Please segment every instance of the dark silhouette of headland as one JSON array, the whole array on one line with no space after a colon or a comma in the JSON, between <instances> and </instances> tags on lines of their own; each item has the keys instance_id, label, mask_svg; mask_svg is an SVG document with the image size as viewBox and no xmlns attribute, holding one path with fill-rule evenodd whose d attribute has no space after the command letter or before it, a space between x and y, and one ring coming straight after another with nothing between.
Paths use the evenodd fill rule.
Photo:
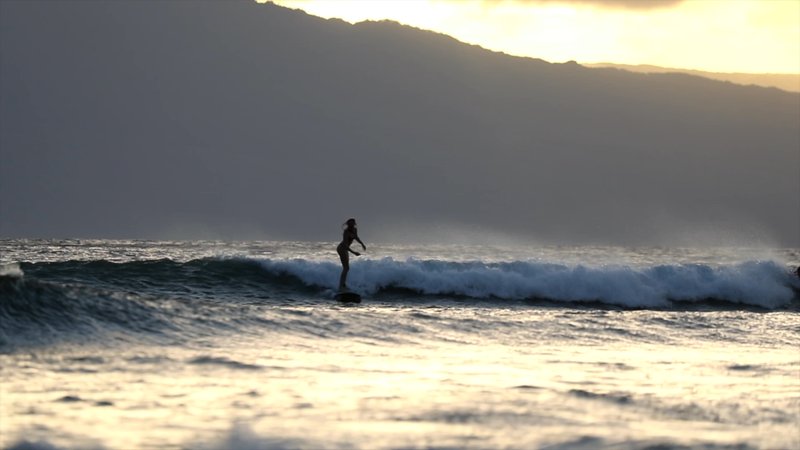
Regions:
<instances>
[{"instance_id":1,"label":"dark silhouette of headland","mask_svg":"<svg viewBox=\"0 0 800 450\"><path fill-rule=\"evenodd\" d=\"M591 64L581 64L587 67L596 68L607 68L623 70L642 73L681 73L730 82L742 85L752 85L768 87L773 87L791 92L800 92L800 74L776 73L747 73L713 72L687 69L669 68L650 65L631 65L608 63L595 63Z\"/></svg>"}]
</instances>

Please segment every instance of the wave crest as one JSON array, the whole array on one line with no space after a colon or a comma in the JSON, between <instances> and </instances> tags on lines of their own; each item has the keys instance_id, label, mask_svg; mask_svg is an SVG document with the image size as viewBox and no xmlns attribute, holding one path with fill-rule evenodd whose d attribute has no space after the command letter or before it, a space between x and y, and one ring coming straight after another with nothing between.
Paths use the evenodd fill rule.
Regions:
<instances>
[{"instance_id":1,"label":"wave crest","mask_svg":"<svg viewBox=\"0 0 800 450\"><path fill-rule=\"evenodd\" d=\"M697 302L714 300L773 309L788 305L796 298L800 283L786 268L773 261L751 261L733 265L715 267L697 264L664 265L642 268L623 266L588 267L525 261L490 263L408 259L403 261L386 258L379 260L363 260L352 263L348 281L351 289L367 295L376 295L394 289L403 289L423 295L449 295L480 299L500 299L513 300L536 299L566 302L598 302L633 308L655 308L672 306L676 302ZM302 260L273 261L264 259L260 263L268 272L293 275L307 285L328 288L334 286L340 269L337 264Z\"/></svg>"}]
</instances>

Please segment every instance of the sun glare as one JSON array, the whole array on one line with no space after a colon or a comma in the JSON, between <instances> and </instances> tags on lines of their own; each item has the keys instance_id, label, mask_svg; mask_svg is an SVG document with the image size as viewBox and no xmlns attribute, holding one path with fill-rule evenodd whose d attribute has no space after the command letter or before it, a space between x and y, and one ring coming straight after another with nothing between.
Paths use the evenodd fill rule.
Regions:
<instances>
[{"instance_id":1,"label":"sun glare","mask_svg":"<svg viewBox=\"0 0 800 450\"><path fill-rule=\"evenodd\" d=\"M277 0L276 4L304 10L310 14L328 18L338 18L354 23L366 20L394 20L404 24L448 34L464 42L515 55L539 58L553 62L578 61L583 63L608 62L623 64L645 64L719 72L772 73L800 73L800 0L736 1L692 0L663 4L659 7L623 8L618 1L614 7L604 6L599 2L551 1L517 1L387 0L370 1L346 0Z\"/></svg>"}]
</instances>

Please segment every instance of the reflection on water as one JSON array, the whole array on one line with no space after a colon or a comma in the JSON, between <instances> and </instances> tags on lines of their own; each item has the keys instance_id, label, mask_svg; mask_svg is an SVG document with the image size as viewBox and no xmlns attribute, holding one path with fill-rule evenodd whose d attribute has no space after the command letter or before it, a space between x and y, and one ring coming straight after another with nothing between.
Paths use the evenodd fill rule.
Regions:
<instances>
[{"instance_id":1,"label":"reflection on water","mask_svg":"<svg viewBox=\"0 0 800 450\"><path fill-rule=\"evenodd\" d=\"M719 448L738 445L759 448L797 448L800 443L800 343L797 313L610 311L527 308L368 305L354 308L324 307L266 308L257 312L272 321L290 324L256 333L207 336L185 345L147 345L114 341L0 356L2 367L2 447L25 441L68 448L371 448L642 448L653 445ZM317 330L336 329L335 338L294 331L310 323L325 323Z\"/></svg>"}]
</instances>

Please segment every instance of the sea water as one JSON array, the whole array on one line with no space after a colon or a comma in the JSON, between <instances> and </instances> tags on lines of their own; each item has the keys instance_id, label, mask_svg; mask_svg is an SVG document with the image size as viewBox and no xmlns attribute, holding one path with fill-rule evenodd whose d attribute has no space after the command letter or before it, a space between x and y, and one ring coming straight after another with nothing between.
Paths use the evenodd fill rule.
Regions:
<instances>
[{"instance_id":1,"label":"sea water","mask_svg":"<svg viewBox=\"0 0 800 450\"><path fill-rule=\"evenodd\" d=\"M348 286L365 298L360 305L338 304L332 299L340 271L334 243L288 242L197 242L0 240L0 447L15 449L295 449L750 449L800 449L800 280L791 272L800 262L798 249L558 247L535 247L370 245L366 255L352 259Z\"/></svg>"}]
</instances>

